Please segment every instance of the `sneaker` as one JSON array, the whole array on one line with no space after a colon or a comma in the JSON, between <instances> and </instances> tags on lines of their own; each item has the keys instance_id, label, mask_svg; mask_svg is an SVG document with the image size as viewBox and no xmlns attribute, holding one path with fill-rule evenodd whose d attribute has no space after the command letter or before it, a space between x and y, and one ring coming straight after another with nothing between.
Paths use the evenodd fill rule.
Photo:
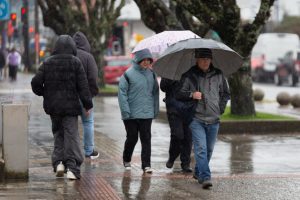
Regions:
<instances>
[{"instance_id":1,"label":"sneaker","mask_svg":"<svg viewBox=\"0 0 300 200\"><path fill-rule=\"evenodd\" d=\"M211 180L204 180L202 183L202 188L205 189L209 189L213 186Z\"/></svg>"},{"instance_id":2,"label":"sneaker","mask_svg":"<svg viewBox=\"0 0 300 200\"><path fill-rule=\"evenodd\" d=\"M76 180L77 178L74 174L73 172L68 169L67 172L67 178L71 180Z\"/></svg>"},{"instance_id":3,"label":"sneaker","mask_svg":"<svg viewBox=\"0 0 300 200\"><path fill-rule=\"evenodd\" d=\"M131 170L131 163L129 162L125 162L123 163L126 170Z\"/></svg>"},{"instance_id":4,"label":"sneaker","mask_svg":"<svg viewBox=\"0 0 300 200\"><path fill-rule=\"evenodd\" d=\"M172 168L174 164L175 163L169 160L166 162L166 167L168 168Z\"/></svg>"},{"instance_id":5,"label":"sneaker","mask_svg":"<svg viewBox=\"0 0 300 200\"><path fill-rule=\"evenodd\" d=\"M150 174L154 171L150 168L152 167L146 167L142 170L144 170L144 173L149 173Z\"/></svg>"},{"instance_id":6,"label":"sneaker","mask_svg":"<svg viewBox=\"0 0 300 200\"><path fill-rule=\"evenodd\" d=\"M94 150L93 151L90 155L86 155L85 157L88 158L93 159L91 160L98 158L99 156L99 152L98 152Z\"/></svg>"},{"instance_id":7,"label":"sneaker","mask_svg":"<svg viewBox=\"0 0 300 200\"><path fill-rule=\"evenodd\" d=\"M56 177L63 177L64 176L64 172L65 168L62 162L62 160L56 167Z\"/></svg>"}]
</instances>

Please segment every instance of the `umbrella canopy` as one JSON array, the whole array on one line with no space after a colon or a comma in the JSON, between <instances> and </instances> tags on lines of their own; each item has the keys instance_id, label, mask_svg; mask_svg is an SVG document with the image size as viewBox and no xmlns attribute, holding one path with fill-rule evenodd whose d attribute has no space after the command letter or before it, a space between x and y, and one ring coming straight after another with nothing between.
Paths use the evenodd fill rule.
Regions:
<instances>
[{"instance_id":1,"label":"umbrella canopy","mask_svg":"<svg viewBox=\"0 0 300 200\"><path fill-rule=\"evenodd\" d=\"M197 38L193 38L178 42L174 44L167 48L154 64L153 69L159 76L173 80L178 80L181 78L182 74L189 70L192 66L196 64L195 53L194 49L201 48L208 48L212 50L212 62L214 67L218 68L222 70L225 76L227 76L235 71L243 65L243 59L240 55L224 44L210 39Z\"/></svg>"},{"instance_id":2,"label":"umbrella canopy","mask_svg":"<svg viewBox=\"0 0 300 200\"><path fill-rule=\"evenodd\" d=\"M200 38L200 37L191 31L187 30L184 30L180 31L164 31L160 33L159 33L140 41L133 50L132 53L134 53L137 51L148 48L152 54L155 58L159 56L167 47L179 41L184 40L191 38Z\"/></svg>"}]
</instances>

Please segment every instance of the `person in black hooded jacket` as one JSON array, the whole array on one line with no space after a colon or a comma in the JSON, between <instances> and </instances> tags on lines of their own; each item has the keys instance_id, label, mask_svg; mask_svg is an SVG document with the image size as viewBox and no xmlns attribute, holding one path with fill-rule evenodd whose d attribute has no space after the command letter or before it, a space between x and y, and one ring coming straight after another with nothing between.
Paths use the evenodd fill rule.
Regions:
<instances>
[{"instance_id":1,"label":"person in black hooded jacket","mask_svg":"<svg viewBox=\"0 0 300 200\"><path fill-rule=\"evenodd\" d=\"M32 89L35 94L39 96L43 96L44 101L43 106L46 113L50 115L52 123L52 130L54 137L54 149L52 155L52 165L57 177L64 176L64 172L67 171L67 178L73 180L80 178L80 167L83 161L83 156L80 145L80 140L78 130L78 116L82 113L79 97L87 114L93 106L92 99L88 86L87 79L85 75L84 70L80 61L76 56L77 50L72 37L65 35L60 35L55 45L52 55L43 62L39 68L37 73L33 78L31 82Z\"/></svg>"},{"instance_id":2,"label":"person in black hooded jacket","mask_svg":"<svg viewBox=\"0 0 300 200\"><path fill-rule=\"evenodd\" d=\"M87 77L89 85L89 89L93 97L97 95L98 93L97 79L98 75L98 70L97 65L93 56L90 52L91 47L85 35L81 32L76 32L73 37L74 42L75 41L77 49L77 56L81 61ZM86 116L84 112L83 112L81 116L83 127L83 139L85 158L95 159L99 157L99 153L94 149L94 117L93 108L88 116ZM82 109L84 109L83 106Z\"/></svg>"},{"instance_id":3,"label":"person in black hooded jacket","mask_svg":"<svg viewBox=\"0 0 300 200\"><path fill-rule=\"evenodd\" d=\"M166 168L172 168L176 159L180 154L181 165L182 171L189 173L193 170L190 168L192 143L192 138L190 129L184 115L182 115L181 108L184 103L180 101L175 98L177 92L180 88L180 82L178 81L162 78L160 83L160 87L162 91L166 93L166 96L164 100L166 104L167 115L171 133L171 136L169 150L169 157L166 163Z\"/></svg>"}]
</instances>

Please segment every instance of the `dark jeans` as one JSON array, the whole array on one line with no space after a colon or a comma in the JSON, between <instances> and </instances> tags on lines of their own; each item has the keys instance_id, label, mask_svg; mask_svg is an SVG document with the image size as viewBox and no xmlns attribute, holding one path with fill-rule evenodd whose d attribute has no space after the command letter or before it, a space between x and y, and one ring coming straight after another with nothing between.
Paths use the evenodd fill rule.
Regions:
<instances>
[{"instance_id":1,"label":"dark jeans","mask_svg":"<svg viewBox=\"0 0 300 200\"><path fill-rule=\"evenodd\" d=\"M52 130L54 137L54 149L52 155L52 164L55 172L57 164L62 161L65 166L72 171L77 178L80 178L80 167L84 159L81 149L79 134L78 129L78 116L51 116L52 126Z\"/></svg>"},{"instance_id":2,"label":"dark jeans","mask_svg":"<svg viewBox=\"0 0 300 200\"><path fill-rule=\"evenodd\" d=\"M181 166L183 168L188 167L190 166L191 158L190 158L192 146L192 138L191 131L187 123L185 123L181 116L180 116L176 113L168 113L168 119L171 131L171 135L169 151L169 160L170 162L174 162L180 154Z\"/></svg>"},{"instance_id":3,"label":"dark jeans","mask_svg":"<svg viewBox=\"0 0 300 200\"><path fill-rule=\"evenodd\" d=\"M151 159L150 161L151 153L151 129L152 119L133 119L129 120L123 120L125 127L127 133L124 147L123 156L123 161L126 162L131 162L132 155L139 136L140 136L141 144L141 148L142 148L141 152L142 170L146 167L151 167Z\"/></svg>"}]
</instances>

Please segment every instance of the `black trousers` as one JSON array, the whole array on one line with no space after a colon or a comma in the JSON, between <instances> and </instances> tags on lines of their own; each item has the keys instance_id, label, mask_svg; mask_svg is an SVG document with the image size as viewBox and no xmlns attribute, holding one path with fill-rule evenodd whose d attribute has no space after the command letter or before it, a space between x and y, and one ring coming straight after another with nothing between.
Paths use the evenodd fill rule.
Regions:
<instances>
[{"instance_id":1,"label":"black trousers","mask_svg":"<svg viewBox=\"0 0 300 200\"><path fill-rule=\"evenodd\" d=\"M124 123L127 135L126 134L126 139L124 147L123 156L123 162L131 162L132 155L139 136L140 136L141 146L141 152L142 170L146 167L151 167L151 158L150 160L151 154L151 129L152 119L132 119L128 120L123 120Z\"/></svg>"},{"instance_id":2,"label":"black trousers","mask_svg":"<svg viewBox=\"0 0 300 200\"><path fill-rule=\"evenodd\" d=\"M9 76L12 80L16 80L17 74L18 66L13 65L9 65Z\"/></svg>"},{"instance_id":3,"label":"black trousers","mask_svg":"<svg viewBox=\"0 0 300 200\"><path fill-rule=\"evenodd\" d=\"M182 118L181 116L176 113L169 113L167 114L171 132L171 136L169 150L169 160L170 162L174 162L180 154L181 166L182 168L191 166L190 165L191 159L190 154L191 156L192 144L192 135L188 125Z\"/></svg>"}]
</instances>

